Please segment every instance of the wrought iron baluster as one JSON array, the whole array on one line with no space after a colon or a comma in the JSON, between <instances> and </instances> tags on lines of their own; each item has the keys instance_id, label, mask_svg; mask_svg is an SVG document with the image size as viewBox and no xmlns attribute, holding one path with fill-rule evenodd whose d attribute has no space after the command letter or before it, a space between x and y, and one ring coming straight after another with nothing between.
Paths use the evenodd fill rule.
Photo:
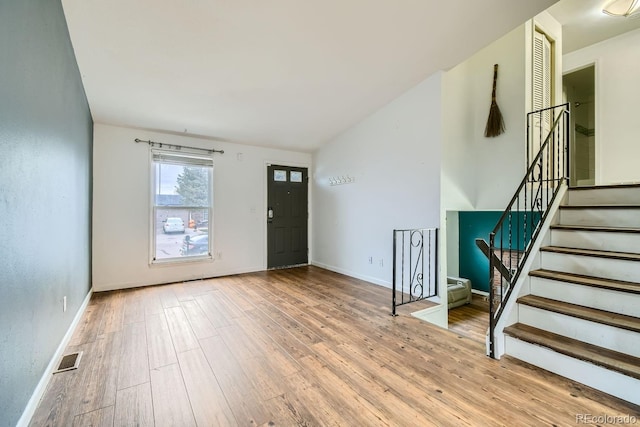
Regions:
<instances>
[{"instance_id":1,"label":"wrought iron baluster","mask_svg":"<svg viewBox=\"0 0 640 427\"><path fill-rule=\"evenodd\" d=\"M405 257L404 253L405 243L405 233L403 230L402 235L402 277L401 275L402 280L401 299L401 303L403 304L405 303L404 298L404 292L405 262Z\"/></svg>"},{"instance_id":2,"label":"wrought iron baluster","mask_svg":"<svg viewBox=\"0 0 640 427\"><path fill-rule=\"evenodd\" d=\"M429 292L432 295L437 295L438 281L437 267L438 263L438 256L437 235L436 230L429 230L428 251L428 259L427 257L429 279L430 283Z\"/></svg>"},{"instance_id":3,"label":"wrought iron baluster","mask_svg":"<svg viewBox=\"0 0 640 427\"><path fill-rule=\"evenodd\" d=\"M508 219L508 233L509 261L509 271L512 271L513 248L512 241L512 218L513 212L512 210L509 214Z\"/></svg>"},{"instance_id":4,"label":"wrought iron baluster","mask_svg":"<svg viewBox=\"0 0 640 427\"><path fill-rule=\"evenodd\" d=\"M396 316L397 306L432 297L437 295L437 275L432 268L437 268L437 246L437 229L413 229L411 230L394 230L393 272L394 290L392 313ZM397 295L398 289L397 282L401 282L399 299ZM405 299L405 292L409 294Z\"/></svg>"},{"instance_id":5,"label":"wrought iron baluster","mask_svg":"<svg viewBox=\"0 0 640 427\"><path fill-rule=\"evenodd\" d=\"M422 257L424 236L421 230L413 230L410 234L410 256L411 262L410 269L413 265L413 272L411 272L410 291L410 300L420 299L423 294L423 269L421 263ZM415 257L415 265L413 261L413 248L418 248L418 253ZM414 238L417 234L419 240L414 242ZM419 295L418 297L414 298L414 295ZM419 289L419 294L418 293L417 289Z\"/></svg>"}]
</instances>

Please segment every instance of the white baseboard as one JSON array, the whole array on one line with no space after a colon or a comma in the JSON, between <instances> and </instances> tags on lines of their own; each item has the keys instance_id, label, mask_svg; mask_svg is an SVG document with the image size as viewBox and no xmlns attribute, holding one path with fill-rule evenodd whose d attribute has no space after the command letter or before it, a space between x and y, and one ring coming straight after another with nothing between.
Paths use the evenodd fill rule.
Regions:
<instances>
[{"instance_id":1,"label":"white baseboard","mask_svg":"<svg viewBox=\"0 0 640 427\"><path fill-rule=\"evenodd\" d=\"M488 297L490 296L489 292L473 289L471 290L472 294L475 294L483 296Z\"/></svg>"},{"instance_id":2,"label":"white baseboard","mask_svg":"<svg viewBox=\"0 0 640 427\"><path fill-rule=\"evenodd\" d=\"M364 275L359 274L352 271L347 270L337 267L325 264L315 261L311 261L311 265L312 265L328 270L338 273L346 275L354 278L372 283L381 286L391 289L392 288L392 284L386 281L382 280L372 277Z\"/></svg>"},{"instance_id":3,"label":"white baseboard","mask_svg":"<svg viewBox=\"0 0 640 427\"><path fill-rule=\"evenodd\" d=\"M166 281L144 281L126 282L102 284L94 282L94 292L105 292L117 290L131 289L141 287L170 284L190 281L214 279L220 277L264 271L267 269L261 266L233 269L227 269L215 272L215 274L209 275L203 275L187 276Z\"/></svg>"},{"instance_id":4,"label":"white baseboard","mask_svg":"<svg viewBox=\"0 0 640 427\"><path fill-rule=\"evenodd\" d=\"M16 427L27 427L30 423L33 416L51 378L52 373L55 369L74 333L76 328L80 321L89 303L93 292L93 288L91 288L88 293L59 345L49 363L36 387L19 420Z\"/></svg>"}]
</instances>

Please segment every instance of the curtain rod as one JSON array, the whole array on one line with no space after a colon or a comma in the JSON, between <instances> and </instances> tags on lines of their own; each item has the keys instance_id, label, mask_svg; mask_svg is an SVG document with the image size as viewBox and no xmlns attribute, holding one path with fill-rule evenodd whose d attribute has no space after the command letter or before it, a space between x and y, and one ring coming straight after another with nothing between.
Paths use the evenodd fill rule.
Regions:
<instances>
[{"instance_id":1,"label":"curtain rod","mask_svg":"<svg viewBox=\"0 0 640 427\"><path fill-rule=\"evenodd\" d=\"M172 144L164 143L148 140L141 140L137 138L134 141L137 143L146 143L152 147L156 146L156 145L160 148L166 148L180 150L183 148L188 148L186 149L205 151L210 154L216 153L224 154L224 150L209 149L196 147L187 146Z\"/></svg>"}]
</instances>

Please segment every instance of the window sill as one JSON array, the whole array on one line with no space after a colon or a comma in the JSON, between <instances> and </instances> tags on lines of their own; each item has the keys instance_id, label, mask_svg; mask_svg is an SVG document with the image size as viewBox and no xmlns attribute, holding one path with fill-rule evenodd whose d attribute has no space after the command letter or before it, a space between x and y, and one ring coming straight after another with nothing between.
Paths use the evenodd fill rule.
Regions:
<instances>
[{"instance_id":1,"label":"window sill","mask_svg":"<svg viewBox=\"0 0 640 427\"><path fill-rule=\"evenodd\" d=\"M151 260L149 264L151 268L160 267L166 267L177 266L185 264L199 263L206 262L212 262L216 259L211 255L204 255L202 256L195 256L175 258L169 258L158 260Z\"/></svg>"}]
</instances>

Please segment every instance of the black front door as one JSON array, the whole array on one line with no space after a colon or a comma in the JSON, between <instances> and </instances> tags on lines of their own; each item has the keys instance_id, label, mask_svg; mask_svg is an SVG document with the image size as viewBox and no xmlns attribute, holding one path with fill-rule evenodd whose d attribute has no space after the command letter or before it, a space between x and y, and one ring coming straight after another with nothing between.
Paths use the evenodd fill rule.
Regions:
<instances>
[{"instance_id":1,"label":"black front door","mask_svg":"<svg viewBox=\"0 0 640 427\"><path fill-rule=\"evenodd\" d=\"M306 168L268 165L268 206L267 217L268 239L268 258L267 262L268 268L275 268L308 263L308 237L307 233L308 213L308 181Z\"/></svg>"}]
</instances>

